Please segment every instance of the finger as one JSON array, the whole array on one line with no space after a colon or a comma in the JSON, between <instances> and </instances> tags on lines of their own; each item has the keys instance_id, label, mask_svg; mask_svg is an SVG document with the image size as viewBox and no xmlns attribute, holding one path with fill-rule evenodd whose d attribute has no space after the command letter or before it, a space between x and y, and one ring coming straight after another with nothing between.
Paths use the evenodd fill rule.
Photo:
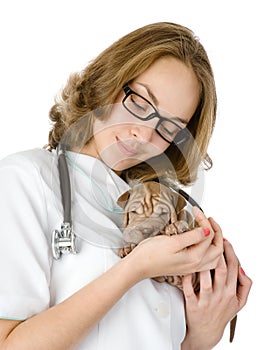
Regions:
<instances>
[{"instance_id":1,"label":"finger","mask_svg":"<svg viewBox=\"0 0 258 350\"><path fill-rule=\"evenodd\" d=\"M238 274L238 285L237 292L239 303L239 310L245 305L251 288L252 286L252 281L245 273L242 267L240 266L239 265Z\"/></svg>"},{"instance_id":2,"label":"finger","mask_svg":"<svg viewBox=\"0 0 258 350\"><path fill-rule=\"evenodd\" d=\"M183 234L171 236L171 239L175 240L177 246L176 250L179 251L186 248L193 246L204 241L207 241L206 245L206 249L204 246L203 250L207 249L210 244L210 240L206 239L209 238L210 234L210 230L206 228L203 228L199 227L189 231L183 233Z\"/></svg>"},{"instance_id":3,"label":"finger","mask_svg":"<svg viewBox=\"0 0 258 350\"><path fill-rule=\"evenodd\" d=\"M215 231L213 232L217 232L221 233L222 236L222 230L219 224L211 217L209 219L208 217L209 224L210 222L212 229Z\"/></svg>"},{"instance_id":4,"label":"finger","mask_svg":"<svg viewBox=\"0 0 258 350\"><path fill-rule=\"evenodd\" d=\"M223 291L227 281L227 266L223 254L219 259L217 267L215 268L213 285L214 291L218 292L219 291Z\"/></svg>"},{"instance_id":5,"label":"finger","mask_svg":"<svg viewBox=\"0 0 258 350\"><path fill-rule=\"evenodd\" d=\"M214 232L214 238L212 244L219 248L221 251L222 253L223 249L223 238L222 231L220 227L216 221L212 218L211 217L208 219L211 225Z\"/></svg>"},{"instance_id":6,"label":"finger","mask_svg":"<svg viewBox=\"0 0 258 350\"><path fill-rule=\"evenodd\" d=\"M208 270L200 272L200 295L202 299L203 300L208 299L213 291L212 280L211 274L210 270Z\"/></svg>"},{"instance_id":7,"label":"finger","mask_svg":"<svg viewBox=\"0 0 258 350\"><path fill-rule=\"evenodd\" d=\"M211 217L209 218L208 219L212 227L215 231L222 231L220 225L214 220L215 219Z\"/></svg>"},{"instance_id":8,"label":"finger","mask_svg":"<svg viewBox=\"0 0 258 350\"><path fill-rule=\"evenodd\" d=\"M198 270L195 271L201 271L210 270L216 268L217 265L219 260L223 253L223 238L221 230L218 224L217 225L213 219L211 219L211 222L213 226L214 232L214 237L212 241L212 242L208 239L195 246L189 247L188 250L191 251L192 255L196 257L196 260L201 259L200 262L199 267L197 266Z\"/></svg>"},{"instance_id":9,"label":"finger","mask_svg":"<svg viewBox=\"0 0 258 350\"><path fill-rule=\"evenodd\" d=\"M195 220L200 227L204 227L209 228L212 232L212 227L209 221L202 211L197 207L195 207L197 206L193 207L192 212L194 216Z\"/></svg>"},{"instance_id":10,"label":"finger","mask_svg":"<svg viewBox=\"0 0 258 350\"><path fill-rule=\"evenodd\" d=\"M225 259L227 266L228 273L227 274L227 283L228 285L232 284L233 288L236 288L238 272L239 268L239 262L237 257L232 246L229 241L224 241L224 253Z\"/></svg>"},{"instance_id":11,"label":"finger","mask_svg":"<svg viewBox=\"0 0 258 350\"><path fill-rule=\"evenodd\" d=\"M183 288L183 292L185 297L186 302L189 303L194 303L196 300L196 295L195 295L192 283L192 274L188 274L188 275L183 276L182 281Z\"/></svg>"}]
</instances>

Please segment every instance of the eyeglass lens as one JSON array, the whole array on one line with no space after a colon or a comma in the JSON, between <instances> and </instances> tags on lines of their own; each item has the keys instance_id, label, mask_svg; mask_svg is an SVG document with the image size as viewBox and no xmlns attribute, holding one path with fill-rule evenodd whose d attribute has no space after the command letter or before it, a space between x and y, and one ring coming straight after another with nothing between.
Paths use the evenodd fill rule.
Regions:
<instances>
[{"instance_id":1,"label":"eyeglass lens","mask_svg":"<svg viewBox=\"0 0 258 350\"><path fill-rule=\"evenodd\" d=\"M180 127L176 125L173 121L161 118L157 113L157 112L150 102L146 100L142 97L131 92L124 101L124 105L128 111L138 118L143 120L147 120L155 117L159 117L159 122L157 123L156 130L160 135L164 139L169 142L173 141L176 135L181 129Z\"/></svg>"}]
</instances>

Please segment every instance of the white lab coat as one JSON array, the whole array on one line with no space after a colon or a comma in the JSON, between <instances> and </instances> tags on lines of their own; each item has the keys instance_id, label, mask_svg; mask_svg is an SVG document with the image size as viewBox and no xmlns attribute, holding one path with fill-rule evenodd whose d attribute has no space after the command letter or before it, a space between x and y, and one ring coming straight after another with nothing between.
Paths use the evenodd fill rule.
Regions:
<instances>
[{"instance_id":1,"label":"white lab coat","mask_svg":"<svg viewBox=\"0 0 258 350\"><path fill-rule=\"evenodd\" d=\"M53 260L51 252L51 234L54 229L59 229L63 218L56 153L40 149L35 149L9 156L0 162L0 214L1 218L0 241L0 318L23 320L41 312L65 299L111 267L120 259L117 254L118 248L122 246L122 213L116 202L118 197L128 189L128 185L118 176L97 159L84 155L68 152L72 194L72 215L79 253L75 255L63 255L59 261ZM182 294L178 289L165 283L159 283L147 278L131 288L97 325L77 349L84 350L158 350L178 350L185 335L185 327L184 306Z\"/></svg>"}]
</instances>

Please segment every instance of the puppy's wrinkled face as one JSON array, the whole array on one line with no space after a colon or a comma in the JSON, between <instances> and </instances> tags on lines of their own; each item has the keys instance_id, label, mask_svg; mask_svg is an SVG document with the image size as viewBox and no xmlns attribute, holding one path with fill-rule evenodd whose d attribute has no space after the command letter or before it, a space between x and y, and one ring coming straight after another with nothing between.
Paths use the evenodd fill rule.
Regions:
<instances>
[{"instance_id":1,"label":"puppy's wrinkled face","mask_svg":"<svg viewBox=\"0 0 258 350\"><path fill-rule=\"evenodd\" d=\"M125 205L124 222L124 228L123 235L126 242L137 244L144 239L164 232L165 226L176 221L177 221L177 214L185 205L185 201L181 199L177 194L167 187L158 183L150 181L151 182L146 182L136 186L130 191L130 196Z\"/></svg>"}]
</instances>

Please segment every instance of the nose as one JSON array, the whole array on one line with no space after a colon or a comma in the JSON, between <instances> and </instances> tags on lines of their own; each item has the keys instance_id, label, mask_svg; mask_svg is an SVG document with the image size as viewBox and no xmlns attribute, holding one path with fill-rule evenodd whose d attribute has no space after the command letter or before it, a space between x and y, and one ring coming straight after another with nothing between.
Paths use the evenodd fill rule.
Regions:
<instances>
[{"instance_id":1,"label":"nose","mask_svg":"<svg viewBox=\"0 0 258 350\"><path fill-rule=\"evenodd\" d=\"M123 236L124 240L129 243L139 244L144 238L143 234L142 234L141 230L134 227L133 228L127 227L124 229Z\"/></svg>"},{"instance_id":2,"label":"nose","mask_svg":"<svg viewBox=\"0 0 258 350\"><path fill-rule=\"evenodd\" d=\"M153 136L155 132L155 125L152 120L148 121L149 122L146 121L141 123L133 124L130 127L130 132L133 138L135 138L138 142L143 144L148 143L151 141Z\"/></svg>"}]
</instances>

